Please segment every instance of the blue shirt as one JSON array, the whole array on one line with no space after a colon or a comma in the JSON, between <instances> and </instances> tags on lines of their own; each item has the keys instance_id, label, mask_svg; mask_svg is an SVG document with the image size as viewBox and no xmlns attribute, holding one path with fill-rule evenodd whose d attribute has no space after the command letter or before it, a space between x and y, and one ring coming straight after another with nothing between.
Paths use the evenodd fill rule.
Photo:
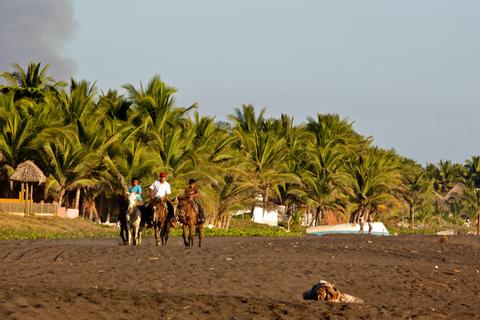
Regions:
<instances>
[{"instance_id":1,"label":"blue shirt","mask_svg":"<svg viewBox=\"0 0 480 320\"><path fill-rule=\"evenodd\" d=\"M136 193L137 195L137 200L142 200L142 189L140 185L136 185L138 186L131 186L128 190L129 193Z\"/></svg>"}]
</instances>

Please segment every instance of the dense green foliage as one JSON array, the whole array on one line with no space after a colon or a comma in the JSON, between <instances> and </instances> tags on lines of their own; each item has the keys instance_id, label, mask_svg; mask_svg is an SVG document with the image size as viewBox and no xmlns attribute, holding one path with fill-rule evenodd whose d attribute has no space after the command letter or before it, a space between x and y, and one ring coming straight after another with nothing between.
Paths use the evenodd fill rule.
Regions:
<instances>
[{"instance_id":1,"label":"dense green foliage","mask_svg":"<svg viewBox=\"0 0 480 320\"><path fill-rule=\"evenodd\" d=\"M88 202L97 219L106 217L106 207L113 207L117 196L124 193L132 177L139 177L144 190L156 179L160 171L168 171L174 196L181 194L189 177L199 180L203 204L208 214L208 223L224 229L230 226L232 211L249 211L255 205L268 209L283 205L291 226L299 225L303 217L310 224L337 221L357 222L370 216L381 218L397 217L397 223L407 217L412 228L415 222L425 226L435 218L437 222L475 218L480 206L479 158L475 155L463 165L444 161L424 167L389 150L374 147L372 138L358 134L350 121L335 114L318 114L296 125L292 116L283 115L278 119L265 117L265 110L257 110L251 105L244 105L234 110L227 122L217 121L212 117L200 115L197 105L177 106L175 99L176 89L164 83L157 75L145 85L123 85L124 95L115 90L100 93L93 83L71 79L69 86L47 76L47 68L33 63L25 70L14 64L14 71L0 74L4 81L0 88L0 169L4 182L17 165L26 160L33 160L48 177L45 189L45 199L81 208L83 203ZM266 233L276 234L284 231L260 231L256 228L251 234ZM231 232L242 234L247 231L232 228ZM206 234L224 232L207 230ZM76 197L81 204L71 202ZM143 195L148 201L148 191Z\"/></svg>"},{"instance_id":2,"label":"dense green foliage","mask_svg":"<svg viewBox=\"0 0 480 320\"><path fill-rule=\"evenodd\" d=\"M101 225L81 219L66 219L46 217L24 217L5 215L0 215L0 240L22 240L45 239L64 239L87 238L119 238L119 229L116 227ZM249 236L297 236L302 234L302 230L287 232L283 228L257 224L253 222L245 220L233 219L229 229L204 229L204 236L209 237L222 236L226 237ZM173 228L170 232L170 237L181 236L182 232L182 228ZM153 229L146 229L143 234L144 237L153 237Z\"/></svg>"}]
</instances>

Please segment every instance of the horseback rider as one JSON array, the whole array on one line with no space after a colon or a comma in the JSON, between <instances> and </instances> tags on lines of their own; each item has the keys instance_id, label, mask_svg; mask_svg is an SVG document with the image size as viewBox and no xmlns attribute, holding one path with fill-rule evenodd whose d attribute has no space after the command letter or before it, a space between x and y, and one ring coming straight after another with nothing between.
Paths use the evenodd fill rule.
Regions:
<instances>
[{"instance_id":1,"label":"horseback rider","mask_svg":"<svg viewBox=\"0 0 480 320\"><path fill-rule=\"evenodd\" d=\"M189 200L193 202L196 209L198 213L198 223L204 223L206 220L204 210L200 202L199 198L200 192L195 180L196 179L189 179L188 183L189 185L185 189L185 197Z\"/></svg>"},{"instance_id":2,"label":"horseback rider","mask_svg":"<svg viewBox=\"0 0 480 320\"><path fill-rule=\"evenodd\" d=\"M167 207L168 216L171 221L175 221L174 210L173 206L168 199L168 195L171 194L171 188L170 184L166 181L167 179L167 172L161 172L159 176L159 180L155 180L154 182L150 187L150 195L152 200L157 199L162 201L162 203L166 203Z\"/></svg>"},{"instance_id":3,"label":"horseback rider","mask_svg":"<svg viewBox=\"0 0 480 320\"><path fill-rule=\"evenodd\" d=\"M151 215L145 206L143 201L142 194L143 191L141 186L139 183L139 178L134 176L131 180L131 185L128 189L128 194L135 193L136 195L136 200L137 206L140 211L141 215L141 228L143 229L146 223L148 227L151 227L151 222L152 218Z\"/></svg>"},{"instance_id":4,"label":"horseback rider","mask_svg":"<svg viewBox=\"0 0 480 320\"><path fill-rule=\"evenodd\" d=\"M136 193L137 197L136 197L138 206L139 205L143 205L142 194L142 188L140 184L139 186L139 180L137 177L133 177L131 180L131 185L128 189L128 193Z\"/></svg>"}]
</instances>

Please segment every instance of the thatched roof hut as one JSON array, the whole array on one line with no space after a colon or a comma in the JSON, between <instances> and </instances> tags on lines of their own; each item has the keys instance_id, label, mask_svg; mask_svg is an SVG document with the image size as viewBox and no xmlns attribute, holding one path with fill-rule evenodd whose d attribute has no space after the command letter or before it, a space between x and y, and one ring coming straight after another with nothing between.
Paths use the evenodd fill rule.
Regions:
<instances>
[{"instance_id":1,"label":"thatched roof hut","mask_svg":"<svg viewBox=\"0 0 480 320\"><path fill-rule=\"evenodd\" d=\"M441 209L445 211L448 211L451 203L461 199L465 197L465 190L466 186L462 183L457 183L443 196L437 193L435 193L435 199L437 206Z\"/></svg>"},{"instance_id":2,"label":"thatched roof hut","mask_svg":"<svg viewBox=\"0 0 480 320\"><path fill-rule=\"evenodd\" d=\"M33 183L37 182L40 184L45 183L46 178L42 171L31 161L27 160L19 165L17 167L13 173L10 177L10 180L29 183Z\"/></svg>"}]
</instances>

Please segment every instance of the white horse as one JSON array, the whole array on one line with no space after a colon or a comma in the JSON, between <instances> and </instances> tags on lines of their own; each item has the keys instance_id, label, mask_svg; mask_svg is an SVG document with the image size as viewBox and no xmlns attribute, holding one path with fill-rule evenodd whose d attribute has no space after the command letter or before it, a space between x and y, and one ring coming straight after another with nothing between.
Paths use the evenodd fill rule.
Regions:
<instances>
[{"instance_id":1,"label":"white horse","mask_svg":"<svg viewBox=\"0 0 480 320\"><path fill-rule=\"evenodd\" d=\"M140 223L141 221L141 213L137 203L137 193L129 193L128 196L128 203L129 201L126 219L128 244L131 245L133 242L133 245L140 245L141 241Z\"/></svg>"}]
</instances>

